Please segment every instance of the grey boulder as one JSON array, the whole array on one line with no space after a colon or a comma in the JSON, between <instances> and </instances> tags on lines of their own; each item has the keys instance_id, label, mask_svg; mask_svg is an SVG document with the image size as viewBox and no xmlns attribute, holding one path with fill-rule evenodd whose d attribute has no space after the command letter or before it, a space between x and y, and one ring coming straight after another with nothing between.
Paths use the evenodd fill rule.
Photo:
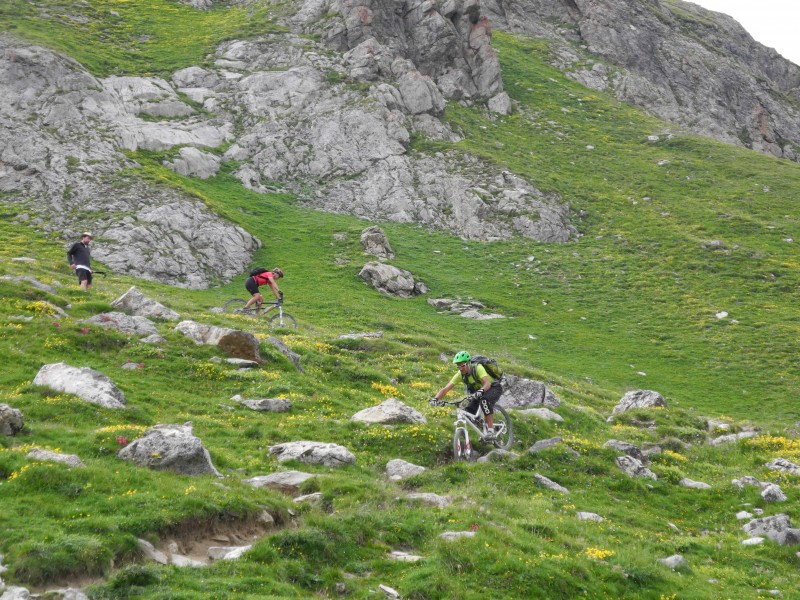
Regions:
<instances>
[{"instance_id":1,"label":"grey boulder","mask_svg":"<svg viewBox=\"0 0 800 600\"><path fill-rule=\"evenodd\" d=\"M129 290L112 302L112 307L131 315L166 320L178 320L181 316L175 311L168 308L160 303L145 296L133 285Z\"/></svg>"},{"instance_id":2,"label":"grey boulder","mask_svg":"<svg viewBox=\"0 0 800 600\"><path fill-rule=\"evenodd\" d=\"M321 465L329 467L339 467L354 464L356 459L354 455L343 446L331 443L308 441L298 441L279 444L269 448L269 455L276 456L279 462L294 460L313 465Z\"/></svg>"},{"instance_id":3,"label":"grey boulder","mask_svg":"<svg viewBox=\"0 0 800 600\"><path fill-rule=\"evenodd\" d=\"M210 474L220 477L222 476L213 465L209 453L202 444L201 440L194 435L191 422L180 425L158 425L146 431L142 437L130 443L118 452L117 456L136 465L156 470L167 470L188 475L201 475Z\"/></svg>"},{"instance_id":4,"label":"grey boulder","mask_svg":"<svg viewBox=\"0 0 800 600\"><path fill-rule=\"evenodd\" d=\"M81 368L73 367L62 362L43 365L33 380L34 385L48 387L57 391L75 395L84 401L112 409L125 408L126 404L125 396L108 377L93 369L85 367Z\"/></svg>"},{"instance_id":5,"label":"grey boulder","mask_svg":"<svg viewBox=\"0 0 800 600\"><path fill-rule=\"evenodd\" d=\"M612 414L620 414L632 409L659 407L667 408L667 404L663 397L658 392L646 390L635 390L626 393L614 408Z\"/></svg>"},{"instance_id":6,"label":"grey boulder","mask_svg":"<svg viewBox=\"0 0 800 600\"><path fill-rule=\"evenodd\" d=\"M361 410L352 416L352 420L370 424L411 423L426 423L427 419L418 411L394 398L389 398L379 405Z\"/></svg>"},{"instance_id":7,"label":"grey boulder","mask_svg":"<svg viewBox=\"0 0 800 600\"><path fill-rule=\"evenodd\" d=\"M23 429L24 423L22 412L6 404L0 404L0 434L8 436L14 435Z\"/></svg>"},{"instance_id":8,"label":"grey boulder","mask_svg":"<svg viewBox=\"0 0 800 600\"><path fill-rule=\"evenodd\" d=\"M370 262L365 265L359 273L360 277L379 291L387 295L404 298L410 298L427 292L427 288L424 283L415 280L413 275L408 271L389 265L377 262Z\"/></svg>"}]
</instances>

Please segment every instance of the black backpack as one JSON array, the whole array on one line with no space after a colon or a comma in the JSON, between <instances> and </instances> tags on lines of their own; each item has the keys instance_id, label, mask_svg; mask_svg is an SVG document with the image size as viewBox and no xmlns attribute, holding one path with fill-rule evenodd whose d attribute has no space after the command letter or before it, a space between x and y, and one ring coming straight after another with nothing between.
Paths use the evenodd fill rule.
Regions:
<instances>
[{"instance_id":1,"label":"black backpack","mask_svg":"<svg viewBox=\"0 0 800 600\"><path fill-rule=\"evenodd\" d=\"M269 272L269 270L264 268L255 268L250 271L249 274L250 277L254 277L261 274L268 272Z\"/></svg>"},{"instance_id":2,"label":"black backpack","mask_svg":"<svg viewBox=\"0 0 800 600\"><path fill-rule=\"evenodd\" d=\"M477 365L482 365L488 374L495 382L499 384L504 375L503 369L496 360L482 355L476 355L471 357L470 362L470 373L472 376L473 380L478 381L476 370ZM467 375L461 375L465 385L467 384Z\"/></svg>"}]
</instances>

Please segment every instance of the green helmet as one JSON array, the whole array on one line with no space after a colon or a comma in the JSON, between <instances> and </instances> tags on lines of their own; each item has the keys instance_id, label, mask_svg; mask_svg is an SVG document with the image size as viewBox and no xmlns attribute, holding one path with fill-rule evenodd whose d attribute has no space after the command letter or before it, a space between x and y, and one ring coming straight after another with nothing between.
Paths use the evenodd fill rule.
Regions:
<instances>
[{"instance_id":1,"label":"green helmet","mask_svg":"<svg viewBox=\"0 0 800 600\"><path fill-rule=\"evenodd\" d=\"M471 357L469 353L465 351L459 351L455 356L453 360L453 364L457 364L470 361Z\"/></svg>"}]
</instances>

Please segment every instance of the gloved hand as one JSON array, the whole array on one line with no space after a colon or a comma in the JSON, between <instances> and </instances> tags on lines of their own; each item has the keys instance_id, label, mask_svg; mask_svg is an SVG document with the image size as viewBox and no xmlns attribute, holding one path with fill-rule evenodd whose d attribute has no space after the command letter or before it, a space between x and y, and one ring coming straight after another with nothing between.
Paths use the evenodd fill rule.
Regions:
<instances>
[{"instance_id":1,"label":"gloved hand","mask_svg":"<svg viewBox=\"0 0 800 600\"><path fill-rule=\"evenodd\" d=\"M483 396L483 390L479 390L467 396L470 402L471 401L480 400Z\"/></svg>"}]
</instances>

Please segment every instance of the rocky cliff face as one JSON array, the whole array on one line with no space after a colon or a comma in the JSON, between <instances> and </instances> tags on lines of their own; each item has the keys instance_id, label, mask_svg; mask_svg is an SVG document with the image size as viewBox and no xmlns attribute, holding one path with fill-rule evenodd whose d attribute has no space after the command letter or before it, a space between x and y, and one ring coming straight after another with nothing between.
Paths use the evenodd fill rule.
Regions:
<instances>
[{"instance_id":1,"label":"rocky cliff face","mask_svg":"<svg viewBox=\"0 0 800 600\"><path fill-rule=\"evenodd\" d=\"M20 218L70 237L88 228L96 235L95 256L114 269L187 287L203 287L241 272L260 243L244 231L221 220L196 201L122 171L135 165L124 156L123 150L175 151L165 164L185 176L206 177L216 174L222 160L239 160L238 178L249 188L267 192L275 182L298 193L307 206L371 219L419 223L473 239L499 239L520 235L548 241L566 241L576 233L568 221L568 209L554 196L544 195L527 182L461 154L418 156L408 149L412 133L419 132L434 138L459 139L438 119L448 98L468 101L503 97L498 60L490 47L490 27L474 0L454 0L442 6L429 3L306 3L287 21L298 31L319 33L321 43L291 33L222 44L215 53L213 68L184 68L168 78L118 77L96 79L75 62L50 51L6 37L0 38L0 95L7 100L0 109L0 189L22 214ZM231 148L221 157L207 151L229 142ZM203 105L198 112L182 98ZM336 17L321 19L333 10Z\"/></svg>"},{"instance_id":2,"label":"rocky cliff face","mask_svg":"<svg viewBox=\"0 0 800 600\"><path fill-rule=\"evenodd\" d=\"M222 220L203 205L167 187L156 186L120 171L133 165L123 156L122 149L163 148L178 144L219 145L229 136L230 124L211 124L189 119L173 126L162 126L139 119L147 96L151 110L161 103L163 111L177 111L182 117L194 111L178 100L169 85L155 80L140 90L135 84L114 79L103 81L92 77L76 62L45 49L0 36L0 164L0 192L4 201L15 204L21 220L76 240L79 232L90 228L98 240L93 255L117 272L131 272L148 279L164 281L183 287L198 288L241 272L260 243L247 232Z\"/></svg>"},{"instance_id":3,"label":"rocky cliff face","mask_svg":"<svg viewBox=\"0 0 800 600\"><path fill-rule=\"evenodd\" d=\"M550 39L558 57L558 66L576 80L592 88L611 92L621 100L641 106L662 119L688 128L695 132L776 156L796 160L800 157L800 68L757 42L732 18L680 0L484 0L482 5L491 22L498 28Z\"/></svg>"},{"instance_id":4,"label":"rocky cliff face","mask_svg":"<svg viewBox=\"0 0 800 600\"><path fill-rule=\"evenodd\" d=\"M187 287L203 287L241 273L260 243L242 229L226 223L192 198L132 175L124 150L171 151L167 166L186 176L213 177L223 160L238 160L237 178L254 191L269 191L277 181L309 206L378 221L415 222L471 239L501 239L516 235L560 243L576 235L567 206L523 180L459 152L423 156L410 150L411 135L422 134L434 139L460 139L439 118L447 101L482 102L500 115L509 109L509 98L502 90L499 62L491 47L491 25L550 39L560 67L590 87L607 90L667 120L717 138L795 160L800 146L800 69L753 41L734 21L677 0L481 0L306 0L290 5L283 22L294 32L218 46L209 67L189 67L164 78L122 77L96 78L71 59L6 36L0 37L0 193L4 202L15 204L20 219L64 234L65 240L90 227L97 237L95 256L114 269ZM185 0L200 10L215 5L212 0ZM225 156L208 151L229 143Z\"/></svg>"}]
</instances>

